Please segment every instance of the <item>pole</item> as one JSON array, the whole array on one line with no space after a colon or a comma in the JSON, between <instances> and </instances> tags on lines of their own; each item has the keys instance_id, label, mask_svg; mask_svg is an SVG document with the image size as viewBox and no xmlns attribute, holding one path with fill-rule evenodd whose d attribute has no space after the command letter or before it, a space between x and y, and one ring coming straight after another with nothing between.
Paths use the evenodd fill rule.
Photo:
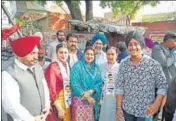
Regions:
<instances>
[{"instance_id":1,"label":"pole","mask_svg":"<svg viewBox=\"0 0 176 121\"><path fill-rule=\"evenodd\" d=\"M10 14L7 9L5 5L4 6L4 2L3 1L1 5L2 7L2 8L7 16L10 22L13 26L15 25L13 21L10 16ZM22 37L22 33L18 30L17 31L18 35L21 37Z\"/></svg>"}]
</instances>

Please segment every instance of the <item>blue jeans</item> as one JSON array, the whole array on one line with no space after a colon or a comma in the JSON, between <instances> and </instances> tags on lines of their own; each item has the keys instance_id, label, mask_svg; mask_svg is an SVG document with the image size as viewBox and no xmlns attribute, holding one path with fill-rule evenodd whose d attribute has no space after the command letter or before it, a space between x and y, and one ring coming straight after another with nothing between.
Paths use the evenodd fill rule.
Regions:
<instances>
[{"instance_id":1,"label":"blue jeans","mask_svg":"<svg viewBox=\"0 0 176 121\"><path fill-rule=\"evenodd\" d=\"M145 121L145 118L139 117L137 117L133 115L126 113L128 112L123 111L125 121Z\"/></svg>"}]
</instances>

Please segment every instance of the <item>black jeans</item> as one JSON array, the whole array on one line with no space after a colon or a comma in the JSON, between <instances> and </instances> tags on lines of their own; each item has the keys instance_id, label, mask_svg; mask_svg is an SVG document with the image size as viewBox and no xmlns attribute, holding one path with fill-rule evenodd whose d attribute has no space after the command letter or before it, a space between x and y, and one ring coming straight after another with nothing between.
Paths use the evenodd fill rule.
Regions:
<instances>
[{"instance_id":1,"label":"black jeans","mask_svg":"<svg viewBox=\"0 0 176 121\"><path fill-rule=\"evenodd\" d=\"M164 113L164 117L165 121L172 121L173 118L173 114L170 113L165 110Z\"/></svg>"},{"instance_id":2,"label":"black jeans","mask_svg":"<svg viewBox=\"0 0 176 121\"><path fill-rule=\"evenodd\" d=\"M172 121L173 116L176 108L176 78L175 76L174 80L172 80L169 84L167 98L166 102L165 107L164 113L165 121Z\"/></svg>"},{"instance_id":3,"label":"black jeans","mask_svg":"<svg viewBox=\"0 0 176 121\"><path fill-rule=\"evenodd\" d=\"M123 114L124 114L125 121L145 121L145 118L139 117L137 117L133 115L129 114L123 110Z\"/></svg>"}]
</instances>

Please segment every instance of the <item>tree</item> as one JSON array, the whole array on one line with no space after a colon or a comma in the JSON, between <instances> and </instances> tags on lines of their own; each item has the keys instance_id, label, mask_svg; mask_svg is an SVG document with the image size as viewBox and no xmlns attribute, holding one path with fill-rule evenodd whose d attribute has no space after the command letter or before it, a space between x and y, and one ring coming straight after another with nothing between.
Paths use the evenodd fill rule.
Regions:
<instances>
[{"instance_id":1,"label":"tree","mask_svg":"<svg viewBox=\"0 0 176 121\"><path fill-rule=\"evenodd\" d=\"M92 1L86 0L85 0L86 6L86 21L94 19L93 18L93 14Z\"/></svg>"},{"instance_id":2,"label":"tree","mask_svg":"<svg viewBox=\"0 0 176 121\"><path fill-rule=\"evenodd\" d=\"M119 17L121 15L125 15L130 19L132 19L135 15L136 13L142 6L147 5L155 6L158 5L156 4L160 2L156 1L150 1L140 0L138 1L102 1L100 2L100 6L103 8L108 7L112 9L114 17Z\"/></svg>"},{"instance_id":3,"label":"tree","mask_svg":"<svg viewBox=\"0 0 176 121\"><path fill-rule=\"evenodd\" d=\"M80 8L79 4L80 6L80 1L64 0L63 0L67 5L71 15L72 19L75 19L83 21L82 15L81 12Z\"/></svg>"},{"instance_id":4,"label":"tree","mask_svg":"<svg viewBox=\"0 0 176 121\"><path fill-rule=\"evenodd\" d=\"M79 0L75 1L69 0L55 0L55 2L58 6L62 6L62 2L65 2L70 12L72 19L74 19L83 21L83 20L80 8L80 2ZM86 8L86 21L94 19L93 18L93 12L92 1L85 0ZM44 6L46 4L46 0L41 0L43 1L39 1L40 4Z\"/></svg>"}]
</instances>

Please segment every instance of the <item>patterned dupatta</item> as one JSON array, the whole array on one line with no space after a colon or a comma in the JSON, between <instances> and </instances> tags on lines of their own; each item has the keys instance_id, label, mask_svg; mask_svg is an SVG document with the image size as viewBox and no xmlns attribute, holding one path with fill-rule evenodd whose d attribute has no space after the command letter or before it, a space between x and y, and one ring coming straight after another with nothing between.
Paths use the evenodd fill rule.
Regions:
<instances>
[{"instance_id":1,"label":"patterned dupatta","mask_svg":"<svg viewBox=\"0 0 176 121\"><path fill-rule=\"evenodd\" d=\"M100 80L102 83L102 80L99 68L98 67L95 63L95 58L94 61L90 64L92 65L88 65L85 61L84 59L80 60L82 61L82 64L84 68L82 69L85 70L90 77L90 78L85 79L88 81L93 80L94 80L91 86L92 86L93 89L95 84L96 86L99 82ZM98 121L99 118L100 108L99 102L101 97L101 87L100 90L91 96L96 100L96 103L94 105L94 109L95 121ZM89 76L83 75L84 79L85 78Z\"/></svg>"},{"instance_id":2,"label":"patterned dupatta","mask_svg":"<svg viewBox=\"0 0 176 121\"><path fill-rule=\"evenodd\" d=\"M64 100L66 108L69 108L71 104L71 94L70 79L70 69L68 63L66 63L66 69L64 66L58 59L57 62L60 68L62 77L63 78L63 82L64 94ZM69 89L66 89L67 88Z\"/></svg>"}]
</instances>

